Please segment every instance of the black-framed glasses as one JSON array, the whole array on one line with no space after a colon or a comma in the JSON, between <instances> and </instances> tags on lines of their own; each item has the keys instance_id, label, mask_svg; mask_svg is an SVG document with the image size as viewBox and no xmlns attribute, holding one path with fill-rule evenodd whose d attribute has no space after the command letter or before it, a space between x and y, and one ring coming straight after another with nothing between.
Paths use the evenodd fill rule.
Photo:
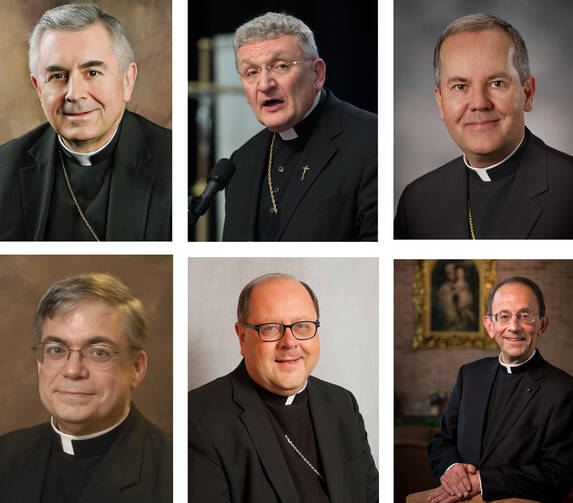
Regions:
<instances>
[{"instance_id":1,"label":"black-framed glasses","mask_svg":"<svg viewBox=\"0 0 573 503\"><path fill-rule=\"evenodd\" d=\"M254 325L248 323L244 323L245 326L251 329L256 330L261 340L265 342L272 342L277 341L282 338L287 328L290 328L293 336L298 340L305 340L312 339L316 334L320 323L318 320L314 321L304 321L298 321L288 325L279 323L265 323Z\"/></svg>"},{"instance_id":2,"label":"black-framed glasses","mask_svg":"<svg viewBox=\"0 0 573 503\"><path fill-rule=\"evenodd\" d=\"M534 323L536 319L535 313L528 311L525 310L514 313L507 311L501 311L495 314L491 315L491 318L495 319L495 321L501 325L508 325L511 321L514 315L517 319L517 320L524 324L528 324L529 325Z\"/></svg>"},{"instance_id":3,"label":"black-framed glasses","mask_svg":"<svg viewBox=\"0 0 573 503\"><path fill-rule=\"evenodd\" d=\"M120 353L139 349L133 346L127 349L122 350L109 344L103 343L88 343L78 349L72 349L65 343L61 341L45 341L33 347L37 360L48 368L63 368L70 357L72 352L79 352L81 360L86 367L90 369L105 370L111 368L117 359Z\"/></svg>"},{"instance_id":4,"label":"black-framed glasses","mask_svg":"<svg viewBox=\"0 0 573 503\"><path fill-rule=\"evenodd\" d=\"M295 66L303 63L306 61L310 61L308 58L303 60L291 61L287 62L283 61L275 62L268 64L264 64L255 66L251 66L239 74L242 78L250 84L252 84L259 80L262 70L266 68L271 74L277 77L283 77L289 75L294 65Z\"/></svg>"}]
</instances>

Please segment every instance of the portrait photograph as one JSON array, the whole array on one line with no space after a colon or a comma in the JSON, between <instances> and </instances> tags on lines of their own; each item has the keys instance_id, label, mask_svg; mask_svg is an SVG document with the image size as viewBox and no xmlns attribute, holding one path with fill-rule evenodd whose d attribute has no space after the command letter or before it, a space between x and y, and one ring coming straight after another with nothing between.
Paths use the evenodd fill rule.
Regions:
<instances>
[{"instance_id":1,"label":"portrait photograph","mask_svg":"<svg viewBox=\"0 0 573 503\"><path fill-rule=\"evenodd\" d=\"M531 0L501 3L494 0L445 0L431 5L422 0L394 1L394 215L401 195L406 186L421 176L460 156L462 152L452 139L440 116L434 93L435 81L432 67L435 46L442 31L455 19L474 13L486 13L505 20L518 30L525 42L529 56L529 66L537 85L531 111L525 113L525 126L549 146L572 156L573 121L568 111L573 103L573 88L567 84L573 77L573 59L567 50L573 43L573 35L569 21L571 6L567 0L557 0L544 4Z\"/></svg>"}]
</instances>

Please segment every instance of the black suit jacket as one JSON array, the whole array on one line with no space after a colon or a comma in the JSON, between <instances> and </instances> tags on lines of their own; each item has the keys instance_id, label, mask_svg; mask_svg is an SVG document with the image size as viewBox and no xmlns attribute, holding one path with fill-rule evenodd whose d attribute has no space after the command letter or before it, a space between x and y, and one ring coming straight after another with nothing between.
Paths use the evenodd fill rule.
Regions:
<instances>
[{"instance_id":1,"label":"black suit jacket","mask_svg":"<svg viewBox=\"0 0 573 503\"><path fill-rule=\"evenodd\" d=\"M438 433L434 436L429 445L431 467L438 483L440 477L450 465L457 462L470 463L480 469L483 497L487 501L511 497L521 497L547 502L561 502L573 486L573 378L540 358L536 364L526 372L514 395L509 402L502 418L493 434L493 440L482 450L482 435L488 399L498 364L498 357L482 359L461 367Z\"/></svg>"},{"instance_id":2,"label":"black suit jacket","mask_svg":"<svg viewBox=\"0 0 573 503\"><path fill-rule=\"evenodd\" d=\"M278 241L340 241L377 240L377 116L337 99L329 90L320 116L308 139L310 154L308 162L310 170L306 172L304 183L291 184L279 210L285 216L282 221ZM255 241L258 218L258 205L262 179L266 171L272 134L268 129L264 129L232 154L231 158L237 168L225 191L226 203L223 241Z\"/></svg>"},{"instance_id":3,"label":"black suit jacket","mask_svg":"<svg viewBox=\"0 0 573 503\"><path fill-rule=\"evenodd\" d=\"M299 503L298 495L274 432L266 414L264 405L252 383L242 362L233 372L189 393L189 501L196 503L230 502L235 503ZM311 413L331 503L378 502L378 475L370 450L362 419L353 395L347 390L310 376L307 385Z\"/></svg>"},{"instance_id":4,"label":"black suit jacket","mask_svg":"<svg viewBox=\"0 0 573 503\"><path fill-rule=\"evenodd\" d=\"M109 198L105 240L132 241L146 240L161 241L171 240L171 131L156 125L142 117L126 110L122 121L120 137L116 147ZM50 124L46 123L0 147L0 236L0 240L43 240L45 232L56 169L60 169L57 154L57 136Z\"/></svg>"},{"instance_id":5,"label":"black suit jacket","mask_svg":"<svg viewBox=\"0 0 573 503\"><path fill-rule=\"evenodd\" d=\"M499 215L499 223L496 239L573 239L573 233L573 169L573 157L549 147L541 140L529 132L528 142L511 188L503 214ZM463 157L460 157L419 178L406 187L400 199L394 225L395 238L434 239L469 239L469 231L467 201L468 195L468 181Z\"/></svg>"},{"instance_id":6,"label":"black suit jacket","mask_svg":"<svg viewBox=\"0 0 573 503\"><path fill-rule=\"evenodd\" d=\"M130 415L126 420L131 422L130 427L122 431L91 477L79 503L172 503L172 439L144 418L132 403ZM41 501L43 483L55 435L49 422L37 426L9 433L0 437L0 500L4 503L37 503Z\"/></svg>"}]
</instances>

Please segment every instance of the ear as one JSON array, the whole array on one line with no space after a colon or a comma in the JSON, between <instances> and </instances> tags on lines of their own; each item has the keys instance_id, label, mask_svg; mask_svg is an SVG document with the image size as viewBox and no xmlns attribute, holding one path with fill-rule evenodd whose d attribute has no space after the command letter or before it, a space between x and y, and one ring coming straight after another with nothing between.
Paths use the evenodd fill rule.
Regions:
<instances>
[{"instance_id":1,"label":"ear","mask_svg":"<svg viewBox=\"0 0 573 503\"><path fill-rule=\"evenodd\" d=\"M546 330L548 328L549 324L550 321L548 316L546 315L544 315L541 319L541 326L538 334L538 337L542 335Z\"/></svg>"},{"instance_id":2,"label":"ear","mask_svg":"<svg viewBox=\"0 0 573 503\"><path fill-rule=\"evenodd\" d=\"M146 352L143 350L138 350L137 355L131 363L132 368L131 381L131 390L135 390L141 383L146 373L148 358Z\"/></svg>"},{"instance_id":3,"label":"ear","mask_svg":"<svg viewBox=\"0 0 573 503\"><path fill-rule=\"evenodd\" d=\"M321 58L317 58L312 62L311 67L314 74L314 88L317 92L321 90L324 86L326 70L326 66L325 62Z\"/></svg>"},{"instance_id":4,"label":"ear","mask_svg":"<svg viewBox=\"0 0 573 503\"><path fill-rule=\"evenodd\" d=\"M238 337L240 345L241 351L240 349L240 354L245 357L245 353L246 335L245 329L239 322L235 322L235 331Z\"/></svg>"},{"instance_id":5,"label":"ear","mask_svg":"<svg viewBox=\"0 0 573 503\"><path fill-rule=\"evenodd\" d=\"M440 90L437 86L434 86L434 91L436 102L438 106L440 115L440 119L443 121L445 120L444 117L443 107L442 98Z\"/></svg>"},{"instance_id":6,"label":"ear","mask_svg":"<svg viewBox=\"0 0 573 503\"><path fill-rule=\"evenodd\" d=\"M124 99L125 103L130 101L134 86L137 75L137 66L133 61L129 66L123 77L124 83Z\"/></svg>"},{"instance_id":7,"label":"ear","mask_svg":"<svg viewBox=\"0 0 573 503\"><path fill-rule=\"evenodd\" d=\"M30 75L31 80L37 93L41 100L41 89L37 80L33 75Z\"/></svg>"},{"instance_id":8,"label":"ear","mask_svg":"<svg viewBox=\"0 0 573 503\"><path fill-rule=\"evenodd\" d=\"M526 80L524 84L524 94L525 98L524 105L524 111L527 112L532 111L534 95L536 88L536 82L534 76L530 75Z\"/></svg>"},{"instance_id":9,"label":"ear","mask_svg":"<svg viewBox=\"0 0 573 503\"><path fill-rule=\"evenodd\" d=\"M482 321L485 328L490 338L494 339L495 337L492 320L488 315L484 316Z\"/></svg>"}]
</instances>

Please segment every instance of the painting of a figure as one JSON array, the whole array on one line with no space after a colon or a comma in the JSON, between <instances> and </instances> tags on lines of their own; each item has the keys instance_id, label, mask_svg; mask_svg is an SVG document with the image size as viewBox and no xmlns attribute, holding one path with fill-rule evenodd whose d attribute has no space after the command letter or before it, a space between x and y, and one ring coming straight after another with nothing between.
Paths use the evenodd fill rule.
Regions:
<instances>
[{"instance_id":1,"label":"painting of a figure","mask_svg":"<svg viewBox=\"0 0 573 503\"><path fill-rule=\"evenodd\" d=\"M431 272L431 331L476 331L480 330L479 307L479 273L472 260L437 260Z\"/></svg>"}]
</instances>

